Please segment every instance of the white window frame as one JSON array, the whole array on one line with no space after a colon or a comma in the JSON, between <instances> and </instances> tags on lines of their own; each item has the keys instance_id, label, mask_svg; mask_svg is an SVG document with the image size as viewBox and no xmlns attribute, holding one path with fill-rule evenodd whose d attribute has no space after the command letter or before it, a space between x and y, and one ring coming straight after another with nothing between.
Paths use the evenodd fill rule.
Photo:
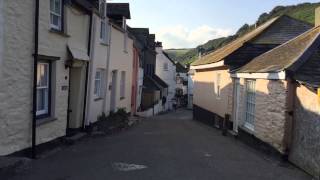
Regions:
<instances>
[{"instance_id":1,"label":"white window frame","mask_svg":"<svg viewBox=\"0 0 320 180\"><path fill-rule=\"evenodd\" d=\"M38 103L38 97L38 92L39 90L43 90L47 89L46 97L45 95L44 97L44 108L42 109L38 109L38 105L39 104L37 104L36 109L36 116L47 115L49 115L50 101L50 65L49 63L41 62L40 62L36 65L38 66L37 69L37 103ZM46 73L45 82L46 80L46 84L42 85L39 85L40 82L41 84L40 80L41 66L46 66L44 70L48 72L44 72L45 75Z\"/></svg>"},{"instance_id":2,"label":"white window frame","mask_svg":"<svg viewBox=\"0 0 320 180\"><path fill-rule=\"evenodd\" d=\"M62 16L63 12L62 14L63 8L62 10L63 5L63 1L62 0L50 0L50 10L49 8L50 14L50 27L54 29L59 30L61 31L62 29ZM55 6L55 2L58 1L60 2L60 8L59 6L60 12L60 14L56 12L54 12L55 8L55 7L51 7L52 1L53 1L53 5ZM53 23L52 16L57 16L59 21L58 22L59 24L58 25L54 24Z\"/></svg>"},{"instance_id":3,"label":"white window frame","mask_svg":"<svg viewBox=\"0 0 320 180\"><path fill-rule=\"evenodd\" d=\"M221 73L218 73L216 76L216 90L217 98L220 98L221 94Z\"/></svg>"},{"instance_id":4,"label":"white window frame","mask_svg":"<svg viewBox=\"0 0 320 180\"><path fill-rule=\"evenodd\" d=\"M97 69L95 74L94 85L94 94L96 98L101 98L102 96L102 84L103 70L101 69ZM99 73L99 77L98 75Z\"/></svg>"},{"instance_id":5,"label":"white window frame","mask_svg":"<svg viewBox=\"0 0 320 180\"><path fill-rule=\"evenodd\" d=\"M107 32L108 34L107 27L107 23L105 19L101 19L100 26L100 38L101 42L107 44Z\"/></svg>"},{"instance_id":6,"label":"white window frame","mask_svg":"<svg viewBox=\"0 0 320 180\"><path fill-rule=\"evenodd\" d=\"M245 109L245 121L244 125L248 130L254 131L255 112L256 101L256 81L252 79L246 79L245 82L246 92Z\"/></svg>"},{"instance_id":7,"label":"white window frame","mask_svg":"<svg viewBox=\"0 0 320 180\"><path fill-rule=\"evenodd\" d=\"M121 71L120 87L120 98L123 99L125 98L126 94L125 95L126 89L126 71Z\"/></svg>"}]
</instances>

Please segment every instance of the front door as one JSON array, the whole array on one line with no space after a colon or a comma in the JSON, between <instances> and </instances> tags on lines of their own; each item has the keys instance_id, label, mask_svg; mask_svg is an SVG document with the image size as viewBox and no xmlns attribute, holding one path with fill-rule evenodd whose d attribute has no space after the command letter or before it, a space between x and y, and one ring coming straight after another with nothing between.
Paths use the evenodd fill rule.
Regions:
<instances>
[{"instance_id":1,"label":"front door","mask_svg":"<svg viewBox=\"0 0 320 180\"><path fill-rule=\"evenodd\" d=\"M238 113L239 103L240 87L240 82L238 78L234 78L233 81L233 110L232 114L233 124L233 131L236 133L238 133Z\"/></svg>"},{"instance_id":2,"label":"front door","mask_svg":"<svg viewBox=\"0 0 320 180\"><path fill-rule=\"evenodd\" d=\"M83 117L84 100L85 94L85 85L86 67L85 63L80 63L70 68L70 72L69 97L69 107L68 114L69 118L68 123L68 128L71 129L77 129L82 127Z\"/></svg>"}]
</instances>

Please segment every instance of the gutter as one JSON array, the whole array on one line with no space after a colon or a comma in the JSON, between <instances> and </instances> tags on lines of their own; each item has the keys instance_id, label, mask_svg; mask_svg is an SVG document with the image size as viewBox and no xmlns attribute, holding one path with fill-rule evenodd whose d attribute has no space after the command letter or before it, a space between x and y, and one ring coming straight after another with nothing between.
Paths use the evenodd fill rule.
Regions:
<instances>
[{"instance_id":1,"label":"gutter","mask_svg":"<svg viewBox=\"0 0 320 180\"><path fill-rule=\"evenodd\" d=\"M33 72L33 97L32 116L32 152L31 156L34 160L36 157L36 114L37 92L37 66L38 58L39 34L39 0L35 0L35 17L34 15L35 20L34 29L35 27L34 34L35 34L34 39L34 53Z\"/></svg>"}]
</instances>

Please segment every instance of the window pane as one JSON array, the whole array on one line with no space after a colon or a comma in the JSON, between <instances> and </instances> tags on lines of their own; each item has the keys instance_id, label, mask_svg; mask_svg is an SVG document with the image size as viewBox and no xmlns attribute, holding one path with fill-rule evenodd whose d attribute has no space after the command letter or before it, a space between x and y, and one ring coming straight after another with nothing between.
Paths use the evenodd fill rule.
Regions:
<instances>
[{"instance_id":1,"label":"window pane","mask_svg":"<svg viewBox=\"0 0 320 180\"><path fill-rule=\"evenodd\" d=\"M61 15L61 0L55 0L54 7L54 12L60 15Z\"/></svg>"},{"instance_id":2,"label":"window pane","mask_svg":"<svg viewBox=\"0 0 320 180\"><path fill-rule=\"evenodd\" d=\"M50 0L50 11L54 12L54 1L56 0Z\"/></svg>"}]
</instances>

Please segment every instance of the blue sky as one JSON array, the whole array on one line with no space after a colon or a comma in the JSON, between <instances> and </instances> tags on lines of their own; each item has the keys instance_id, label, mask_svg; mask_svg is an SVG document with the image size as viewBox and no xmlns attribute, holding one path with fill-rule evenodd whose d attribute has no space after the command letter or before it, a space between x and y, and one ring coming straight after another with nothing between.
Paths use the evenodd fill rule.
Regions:
<instances>
[{"instance_id":1,"label":"blue sky","mask_svg":"<svg viewBox=\"0 0 320 180\"><path fill-rule=\"evenodd\" d=\"M251 24L255 22L260 14L264 12L268 12L278 5L291 5L306 2L306 0L108 0L108 2L129 2L130 4L131 15L132 19L127 23L133 27L149 27L151 32L156 34L157 40L163 42L165 48L187 48L194 47L211 39L229 35L235 33L240 26L246 23ZM308 2L320 2L315 0L309 0Z\"/></svg>"}]
</instances>

